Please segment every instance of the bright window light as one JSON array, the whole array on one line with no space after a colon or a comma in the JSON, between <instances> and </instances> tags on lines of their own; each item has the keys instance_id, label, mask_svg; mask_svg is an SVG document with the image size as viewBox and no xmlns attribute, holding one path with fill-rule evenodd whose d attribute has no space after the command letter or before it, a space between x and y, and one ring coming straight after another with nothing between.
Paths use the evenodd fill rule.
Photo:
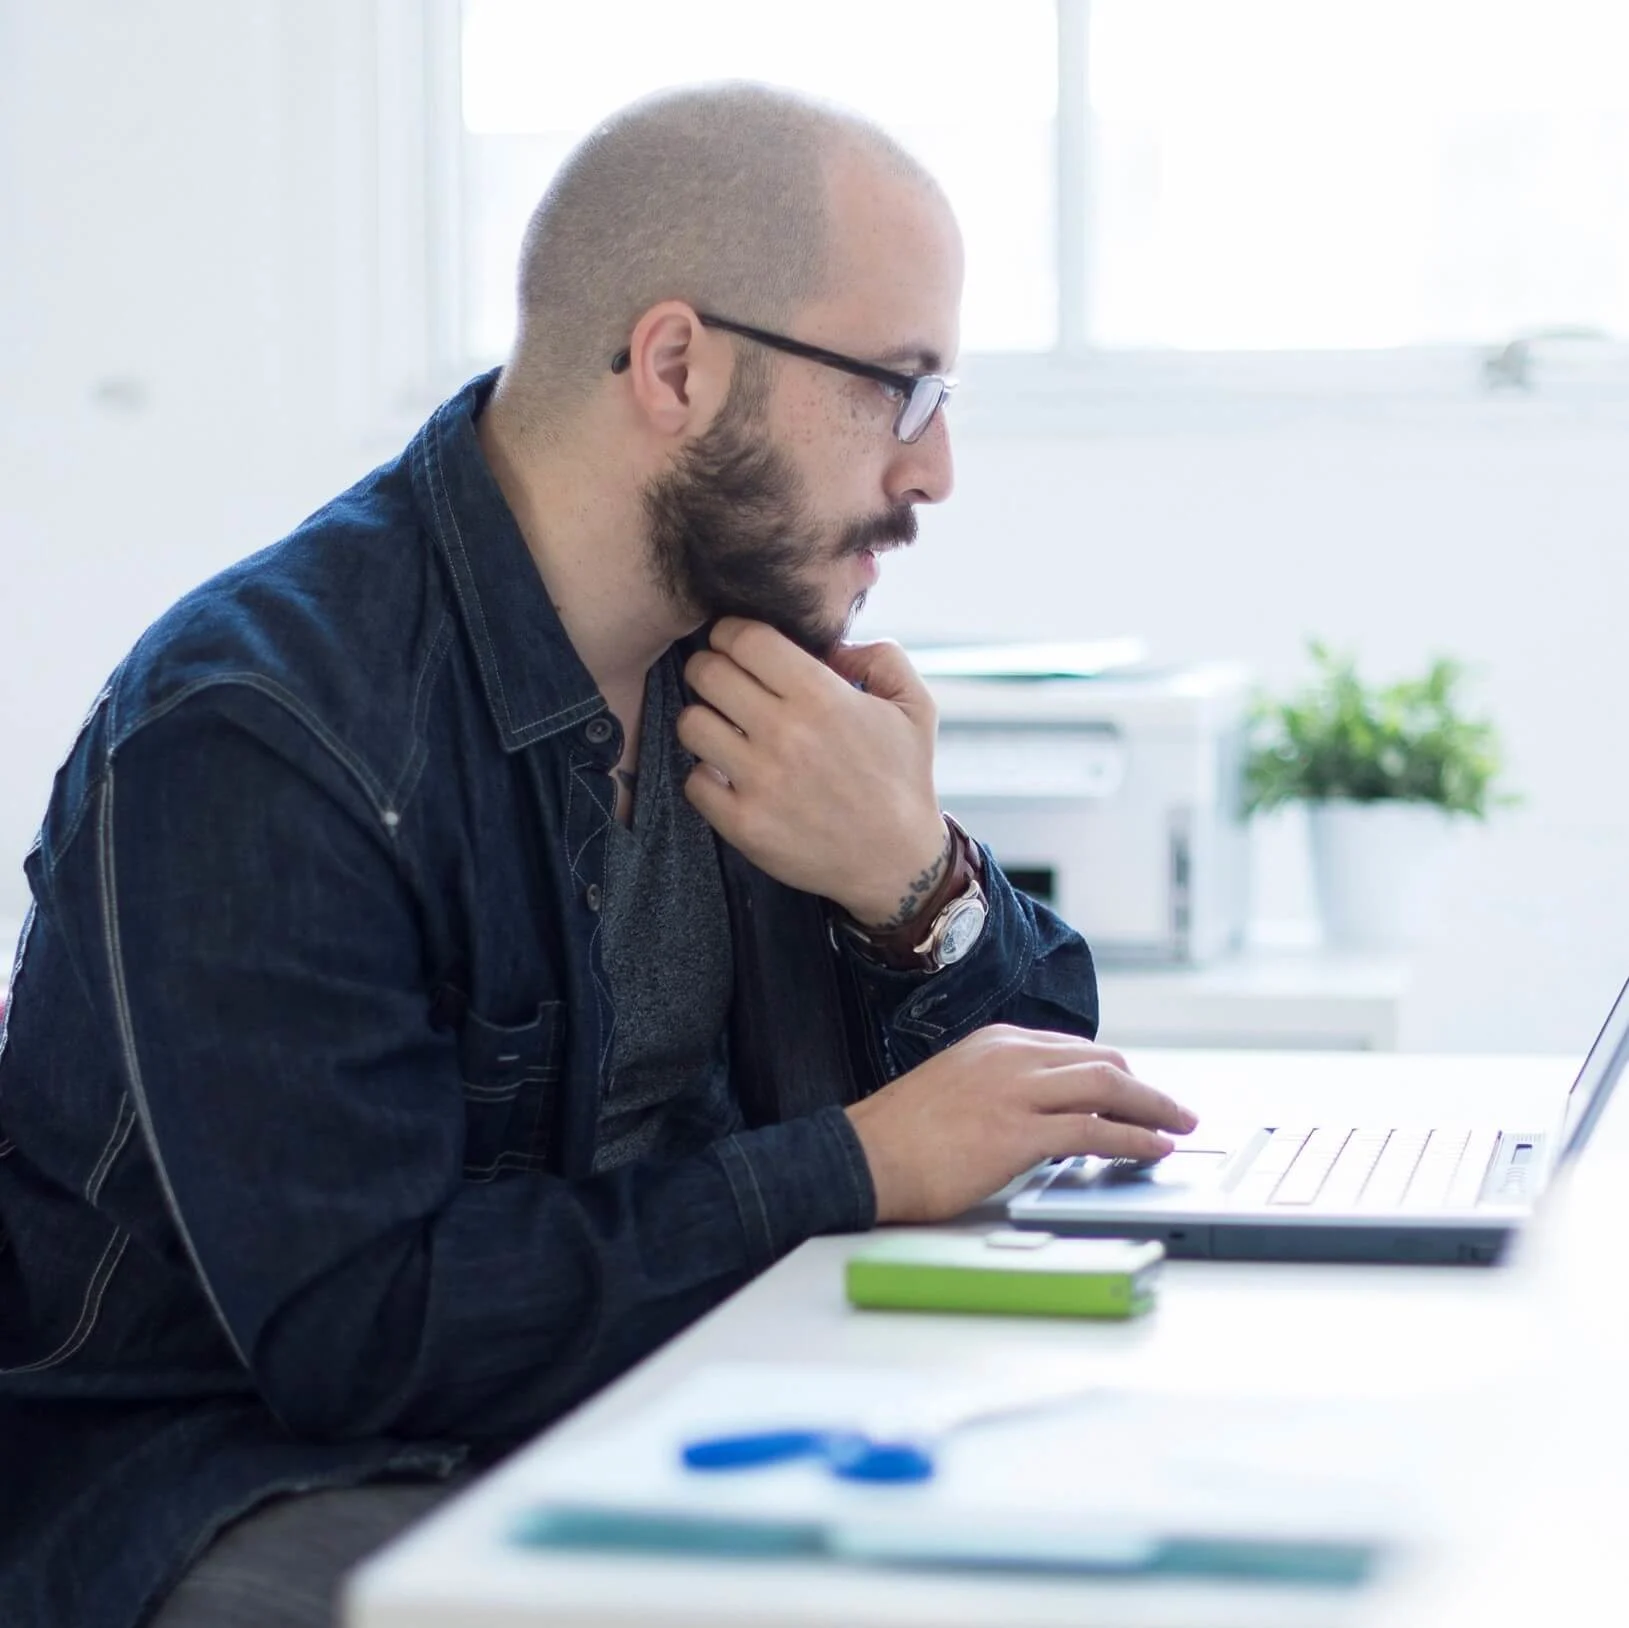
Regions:
<instances>
[{"instance_id":1,"label":"bright window light","mask_svg":"<svg viewBox=\"0 0 1629 1628\"><path fill-rule=\"evenodd\" d=\"M1055 10L1043 0L994 5L985 0L829 0L817 9L766 4L759 0L693 0L682 6L638 0L597 0L591 5L538 4L535 0L464 0L462 11L462 101L466 157L463 182L466 344L476 358L500 357L512 336L514 266L525 221L565 153L609 111L663 86L723 78L753 78L819 95L875 119L920 158L945 185L962 225L967 247L967 282L962 315L963 350L1045 351L1056 342L1054 155L1057 69Z\"/></svg>"},{"instance_id":2,"label":"bright window light","mask_svg":"<svg viewBox=\"0 0 1629 1628\"><path fill-rule=\"evenodd\" d=\"M1096 345L1207 350L1371 347L1499 340L1553 329L1599 329L1629 338L1629 8L1596 0L1092 0L1089 66L1092 171L1087 329Z\"/></svg>"},{"instance_id":3,"label":"bright window light","mask_svg":"<svg viewBox=\"0 0 1629 1628\"><path fill-rule=\"evenodd\" d=\"M565 152L607 112L660 86L733 76L769 80L843 103L888 127L943 180L962 222L968 253L963 352L1048 352L1065 332L1100 350L1323 351L1441 345L1502 346L1514 337L1598 333L1629 340L1629 7L1600 0L991 0L834 0L816 10L745 0L601 0L581 6L526 0L462 0L463 335L472 358L501 356L512 334L514 263L524 222ZM1084 72L1059 73L1059 9L1086 22ZM1068 130L1085 132L1063 172L1086 183L1057 195L1060 93Z\"/></svg>"}]
</instances>

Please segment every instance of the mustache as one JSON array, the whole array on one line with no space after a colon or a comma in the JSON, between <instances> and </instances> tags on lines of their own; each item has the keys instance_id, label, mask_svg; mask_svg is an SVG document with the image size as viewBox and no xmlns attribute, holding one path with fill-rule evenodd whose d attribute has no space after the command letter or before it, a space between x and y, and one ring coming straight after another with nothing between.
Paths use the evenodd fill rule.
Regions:
<instances>
[{"instance_id":1,"label":"mustache","mask_svg":"<svg viewBox=\"0 0 1629 1628\"><path fill-rule=\"evenodd\" d=\"M839 558L856 556L876 549L913 544L917 540L918 524L914 506L906 504L878 515L848 523L840 535L836 552Z\"/></svg>"}]
</instances>

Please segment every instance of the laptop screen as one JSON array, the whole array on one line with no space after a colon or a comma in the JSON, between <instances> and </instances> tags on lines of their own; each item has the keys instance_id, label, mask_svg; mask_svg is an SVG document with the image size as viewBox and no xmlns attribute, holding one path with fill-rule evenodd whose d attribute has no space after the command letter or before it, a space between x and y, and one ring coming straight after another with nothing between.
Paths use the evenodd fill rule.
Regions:
<instances>
[{"instance_id":1,"label":"laptop screen","mask_svg":"<svg viewBox=\"0 0 1629 1628\"><path fill-rule=\"evenodd\" d=\"M1625 984L1588 1055L1569 1094L1566 1108L1560 1158L1564 1162L1575 1157L1594 1130L1621 1072L1629 1061L1629 984Z\"/></svg>"}]
</instances>

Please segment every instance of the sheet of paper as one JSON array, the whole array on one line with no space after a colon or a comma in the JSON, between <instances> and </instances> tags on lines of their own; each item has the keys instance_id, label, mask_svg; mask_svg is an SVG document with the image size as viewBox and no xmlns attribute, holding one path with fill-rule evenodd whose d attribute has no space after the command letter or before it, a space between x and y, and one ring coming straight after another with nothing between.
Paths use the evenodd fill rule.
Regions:
<instances>
[{"instance_id":1,"label":"sheet of paper","mask_svg":"<svg viewBox=\"0 0 1629 1628\"><path fill-rule=\"evenodd\" d=\"M1101 640L1018 644L933 646L913 647L908 652L914 668L924 677L1016 679L1073 678L1090 679L1139 665L1147 658L1144 641L1127 636Z\"/></svg>"},{"instance_id":2,"label":"sheet of paper","mask_svg":"<svg viewBox=\"0 0 1629 1628\"><path fill-rule=\"evenodd\" d=\"M970 1390L965 1376L939 1379L898 1370L728 1363L698 1370L647 1410L564 1452L539 1459L533 1491L540 1501L730 1520L811 1521L870 1530L893 1523L939 1532L1114 1535L1388 1543L1419 1534L1431 1517L1415 1493L1417 1462L1430 1434L1428 1421L1409 1404L1393 1400L1208 1396L1200 1392L1105 1390L1049 1408L966 1425L935 1443L936 1477L922 1484L874 1486L843 1481L813 1461L707 1475L684 1469L679 1456L682 1444L703 1437L779 1428L860 1429L879 1436L909 1435L920 1421L938 1420L1000 1394L999 1381Z\"/></svg>"}]
</instances>

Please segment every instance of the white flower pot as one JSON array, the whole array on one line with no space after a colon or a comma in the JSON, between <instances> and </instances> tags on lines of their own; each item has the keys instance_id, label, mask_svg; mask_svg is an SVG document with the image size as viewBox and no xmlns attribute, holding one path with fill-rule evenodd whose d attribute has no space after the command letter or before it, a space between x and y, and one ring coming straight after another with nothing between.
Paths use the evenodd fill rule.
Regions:
<instances>
[{"instance_id":1,"label":"white flower pot","mask_svg":"<svg viewBox=\"0 0 1629 1628\"><path fill-rule=\"evenodd\" d=\"M1427 926L1447 845L1451 816L1432 804L1398 801L1357 802L1334 800L1308 803L1308 825L1313 883L1327 945L1346 949L1395 950L1416 943Z\"/></svg>"}]
</instances>

